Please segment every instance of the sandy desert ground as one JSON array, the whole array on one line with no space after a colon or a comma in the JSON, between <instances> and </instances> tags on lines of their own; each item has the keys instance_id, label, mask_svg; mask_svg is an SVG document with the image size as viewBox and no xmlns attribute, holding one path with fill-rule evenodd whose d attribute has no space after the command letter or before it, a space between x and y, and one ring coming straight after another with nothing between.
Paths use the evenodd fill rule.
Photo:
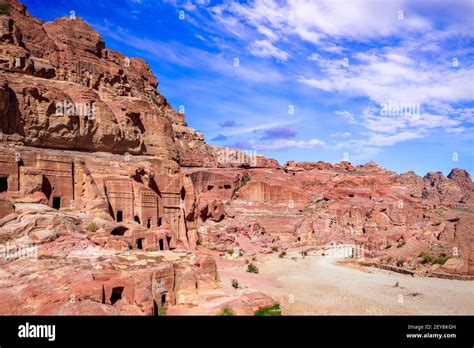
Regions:
<instances>
[{"instance_id":1,"label":"sandy desert ground","mask_svg":"<svg viewBox=\"0 0 474 348\"><path fill-rule=\"evenodd\" d=\"M374 268L358 267L342 263L335 259L323 256L308 256L304 257L293 251L283 258L273 255L262 257L255 262L259 269L259 274L247 273L243 265L233 265L226 263L220 265L220 275L223 282L230 283L232 279L237 279L241 287L247 287L267 293L279 301L284 315L453 315L474 314L474 285L472 281L450 280L400 274Z\"/></svg>"}]
</instances>

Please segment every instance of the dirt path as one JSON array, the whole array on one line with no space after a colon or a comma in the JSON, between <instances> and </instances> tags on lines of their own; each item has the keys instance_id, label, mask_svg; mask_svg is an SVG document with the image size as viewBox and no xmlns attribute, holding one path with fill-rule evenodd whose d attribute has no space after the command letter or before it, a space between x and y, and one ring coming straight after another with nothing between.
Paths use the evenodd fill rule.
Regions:
<instances>
[{"instance_id":1,"label":"dirt path","mask_svg":"<svg viewBox=\"0 0 474 348\"><path fill-rule=\"evenodd\" d=\"M304 258L297 254L290 253L284 258L279 258L275 255L263 256L255 263L259 269L259 274L246 273L243 266L225 266L219 270L222 281L229 282L233 279L238 279L240 286L262 291L276 298L280 302L283 315L339 314L344 315L378 314L395 315L411 314L415 315L474 314L474 282L410 276L372 268L358 268L339 264L332 258L321 256L308 256ZM297 256L297 260L290 259Z\"/></svg>"}]
</instances>

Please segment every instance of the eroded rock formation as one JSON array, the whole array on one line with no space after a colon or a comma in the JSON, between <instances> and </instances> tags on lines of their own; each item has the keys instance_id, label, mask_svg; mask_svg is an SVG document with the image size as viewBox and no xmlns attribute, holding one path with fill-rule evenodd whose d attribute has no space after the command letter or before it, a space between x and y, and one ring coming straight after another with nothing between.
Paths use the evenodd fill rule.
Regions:
<instances>
[{"instance_id":1,"label":"eroded rock formation","mask_svg":"<svg viewBox=\"0 0 474 348\"><path fill-rule=\"evenodd\" d=\"M214 256L225 257L229 251L238 250L237 257L250 258L259 253L279 252L291 248L303 248L351 243L364 247L361 255L376 263L384 263L422 271L437 271L474 276L473 226L474 222L473 184L469 173L455 168L446 178L440 173L428 173L423 179L412 172L398 175L370 162L365 165L293 162L280 166L276 161L237 150L211 147L205 143L204 136L187 126L183 114L175 111L157 89L158 82L145 62L108 49L99 34L80 18L62 18L46 23L31 16L20 2L9 0L10 14L0 15L0 254L0 296L5 300L0 306L0 314L159 314L160 308L213 301L217 297L223 298L215 308L235 305L239 313L250 314L275 302L265 295L232 289L232 294L220 282ZM420 255L445 258L438 266Z\"/></svg>"}]
</instances>

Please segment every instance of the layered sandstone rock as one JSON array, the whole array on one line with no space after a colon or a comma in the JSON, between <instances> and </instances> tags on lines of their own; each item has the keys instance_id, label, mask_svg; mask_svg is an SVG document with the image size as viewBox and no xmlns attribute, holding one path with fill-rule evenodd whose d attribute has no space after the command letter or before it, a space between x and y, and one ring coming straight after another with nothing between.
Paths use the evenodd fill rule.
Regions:
<instances>
[{"instance_id":1,"label":"layered sandstone rock","mask_svg":"<svg viewBox=\"0 0 474 348\"><path fill-rule=\"evenodd\" d=\"M146 62L138 58L129 58L120 53L106 48L104 41L96 31L80 18L68 17L45 23L31 16L22 5L15 0L9 0L10 15L0 15L0 69L0 136L3 142L20 143L31 146L77 150L154 155L179 162L183 165L212 165L216 163L206 144L202 135L187 127L183 115L175 111L167 101L157 90L158 82Z\"/></svg>"},{"instance_id":2,"label":"layered sandstone rock","mask_svg":"<svg viewBox=\"0 0 474 348\"><path fill-rule=\"evenodd\" d=\"M276 302L263 294L237 290L231 294L219 281L219 271L211 254L229 261L247 262L260 253L281 252L290 248L325 247L349 244L364 249L356 254L368 258L370 263L384 263L426 272L438 271L467 275L474 275L473 227L474 223L474 187L470 175L462 169L455 169L446 177L441 173L429 173L423 178L412 172L397 175L372 162L357 167L346 161L334 164L322 162L288 162L283 166L255 153L206 145L202 134L187 126L183 114L175 111L157 90L158 82L145 62L108 49L99 34L80 18L62 18L46 23L32 17L17 0L8 0L11 15L0 15L0 278L1 314L158 314L163 307L182 315L200 307L206 314L216 314L222 306L231 306L240 314L249 314ZM428 261L441 259L446 262L441 267ZM203 301L213 304L203 309Z\"/></svg>"}]
</instances>

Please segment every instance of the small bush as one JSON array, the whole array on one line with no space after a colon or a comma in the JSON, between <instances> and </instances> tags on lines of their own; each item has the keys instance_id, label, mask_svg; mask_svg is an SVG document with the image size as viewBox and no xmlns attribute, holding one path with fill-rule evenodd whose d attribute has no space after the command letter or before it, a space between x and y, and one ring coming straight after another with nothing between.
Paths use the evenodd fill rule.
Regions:
<instances>
[{"instance_id":1,"label":"small bush","mask_svg":"<svg viewBox=\"0 0 474 348\"><path fill-rule=\"evenodd\" d=\"M402 241L398 243L397 248L399 248L403 247L406 243L403 239Z\"/></svg>"},{"instance_id":2,"label":"small bush","mask_svg":"<svg viewBox=\"0 0 474 348\"><path fill-rule=\"evenodd\" d=\"M219 315L222 316L235 316L235 312L230 308L229 307L225 307L220 311Z\"/></svg>"},{"instance_id":3,"label":"small bush","mask_svg":"<svg viewBox=\"0 0 474 348\"><path fill-rule=\"evenodd\" d=\"M243 176L242 181L241 179L240 187L241 187L245 186L249 182L251 178L249 174L247 173L246 172Z\"/></svg>"},{"instance_id":4,"label":"small bush","mask_svg":"<svg viewBox=\"0 0 474 348\"><path fill-rule=\"evenodd\" d=\"M254 263L249 263L247 266L247 272L251 273L255 273L258 274L259 272L259 271L258 267L253 264Z\"/></svg>"},{"instance_id":5,"label":"small bush","mask_svg":"<svg viewBox=\"0 0 474 348\"><path fill-rule=\"evenodd\" d=\"M422 259L421 263L423 264L430 263L430 264L434 263L434 261L433 256L425 252L421 252L423 253L420 253L419 257L423 258Z\"/></svg>"},{"instance_id":6,"label":"small bush","mask_svg":"<svg viewBox=\"0 0 474 348\"><path fill-rule=\"evenodd\" d=\"M258 311L254 314L257 316L281 316L281 309L279 304L275 305L275 306Z\"/></svg>"},{"instance_id":7,"label":"small bush","mask_svg":"<svg viewBox=\"0 0 474 348\"><path fill-rule=\"evenodd\" d=\"M96 223L92 222L93 223L90 223L86 229L91 232L96 232L98 229L98 227Z\"/></svg>"},{"instance_id":8,"label":"small bush","mask_svg":"<svg viewBox=\"0 0 474 348\"><path fill-rule=\"evenodd\" d=\"M278 251L278 247L276 246L274 246L271 248L273 252L277 252Z\"/></svg>"},{"instance_id":9,"label":"small bush","mask_svg":"<svg viewBox=\"0 0 474 348\"><path fill-rule=\"evenodd\" d=\"M166 316L167 314L166 308L162 307L160 308L159 308L158 312L158 316Z\"/></svg>"},{"instance_id":10,"label":"small bush","mask_svg":"<svg viewBox=\"0 0 474 348\"><path fill-rule=\"evenodd\" d=\"M439 256L435 258L434 262L437 264L442 265L440 266L444 265L444 263L451 257L444 254L442 254L440 255Z\"/></svg>"},{"instance_id":11,"label":"small bush","mask_svg":"<svg viewBox=\"0 0 474 348\"><path fill-rule=\"evenodd\" d=\"M8 4L0 3L0 15L4 14L6 15L10 15L10 6Z\"/></svg>"},{"instance_id":12,"label":"small bush","mask_svg":"<svg viewBox=\"0 0 474 348\"><path fill-rule=\"evenodd\" d=\"M284 251L283 251L279 254L279 258L284 258L282 257L286 256L287 253Z\"/></svg>"},{"instance_id":13,"label":"small bush","mask_svg":"<svg viewBox=\"0 0 474 348\"><path fill-rule=\"evenodd\" d=\"M237 280L236 279L232 279L231 283L232 285L235 289L239 288L239 284Z\"/></svg>"},{"instance_id":14,"label":"small bush","mask_svg":"<svg viewBox=\"0 0 474 348\"><path fill-rule=\"evenodd\" d=\"M233 195L239 191L240 189L246 185L247 185L251 178L249 174L247 173L245 173L240 181L240 182L238 186L234 188L233 193Z\"/></svg>"}]
</instances>

